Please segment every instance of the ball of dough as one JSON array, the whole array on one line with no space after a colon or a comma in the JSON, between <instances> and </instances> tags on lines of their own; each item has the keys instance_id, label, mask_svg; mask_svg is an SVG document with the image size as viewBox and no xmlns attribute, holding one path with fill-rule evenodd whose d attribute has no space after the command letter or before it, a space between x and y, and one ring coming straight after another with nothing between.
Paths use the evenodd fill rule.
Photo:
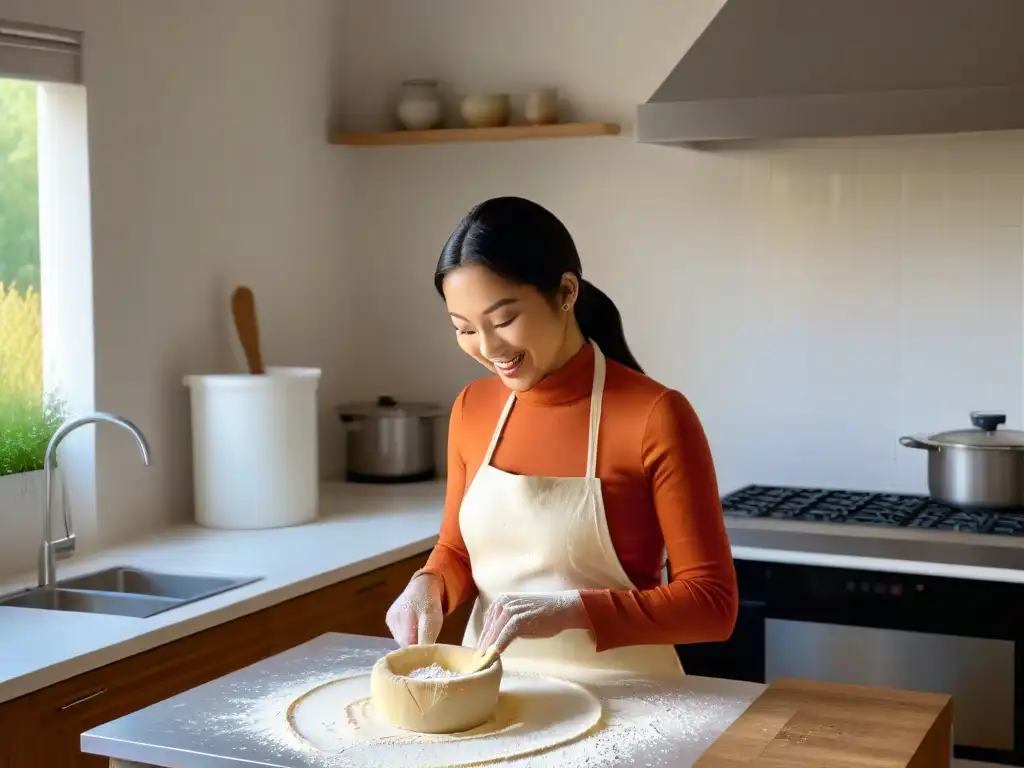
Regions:
<instances>
[{"instance_id":1,"label":"ball of dough","mask_svg":"<svg viewBox=\"0 0 1024 768\"><path fill-rule=\"evenodd\" d=\"M502 674L502 662L498 659L485 669L468 674L463 671L478 666L481 656L475 649L445 644L411 646L393 651L378 660L371 672L371 698L376 714L393 726L420 733L455 733L469 730L485 723L492 715L496 706ZM438 674L445 674L432 665L437 665L449 674L431 678L415 671L429 667Z\"/></svg>"}]
</instances>

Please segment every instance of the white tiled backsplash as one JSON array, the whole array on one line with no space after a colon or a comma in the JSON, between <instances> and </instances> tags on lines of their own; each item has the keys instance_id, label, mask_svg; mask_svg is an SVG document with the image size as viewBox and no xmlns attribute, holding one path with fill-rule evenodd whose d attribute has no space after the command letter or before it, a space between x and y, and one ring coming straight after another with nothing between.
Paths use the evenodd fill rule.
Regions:
<instances>
[{"instance_id":1,"label":"white tiled backsplash","mask_svg":"<svg viewBox=\"0 0 1024 768\"><path fill-rule=\"evenodd\" d=\"M366 394L381 389L448 400L479 370L458 353L439 300L426 290L435 256L451 228L469 205L493 194L523 194L549 206L569 224L581 251L587 276L610 293L622 310L630 343L650 374L690 396L709 433L724 491L753 482L924 492L924 456L896 444L899 434L966 427L970 409L1004 409L1010 426L1021 427L1024 392L1024 251L1021 222L1024 189L1024 134L806 142L702 151L637 145L631 141L553 142L549 145L441 148L428 152L360 156L357 166L362 188L357 210L360 246L383 256L355 267L362 286L354 309L368 331L355 339ZM385 336L395 354L381 356L378 341Z\"/></svg>"},{"instance_id":2,"label":"white tiled backsplash","mask_svg":"<svg viewBox=\"0 0 1024 768\"><path fill-rule=\"evenodd\" d=\"M1021 427L1024 412L1024 310L1021 211L1024 188L1024 133L820 141L697 150L636 144L631 135L635 108L657 88L722 4L722 0L645 0L643 14L616 0L489 0L377 1L348 4L336 96L346 124L364 128L387 124L396 82L428 72L455 93L558 85L578 118L620 121L621 138L404 148L351 152L354 314L353 385L367 394L393 388L399 396L451 400L461 385L480 370L458 351L430 282L433 263L451 228L471 205L491 195L520 194L546 204L569 225L581 252L586 276L609 292L623 313L630 344L650 374L689 395L709 431L723 490L754 481L924 491L925 458L895 442L906 430L937 431L966 425L970 409L1004 408L1011 426ZM377 55L375 67L355 66Z\"/></svg>"}]
</instances>

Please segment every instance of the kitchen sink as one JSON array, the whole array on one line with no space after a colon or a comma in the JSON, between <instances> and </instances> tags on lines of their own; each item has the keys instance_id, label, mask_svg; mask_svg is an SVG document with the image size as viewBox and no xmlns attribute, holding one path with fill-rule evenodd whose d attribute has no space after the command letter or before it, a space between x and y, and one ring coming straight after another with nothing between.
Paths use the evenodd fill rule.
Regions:
<instances>
[{"instance_id":1,"label":"kitchen sink","mask_svg":"<svg viewBox=\"0 0 1024 768\"><path fill-rule=\"evenodd\" d=\"M181 604L181 601L161 597L95 592L87 592L57 588L37 588L0 600L0 607L14 607L113 615L138 618L145 618Z\"/></svg>"},{"instance_id":2,"label":"kitchen sink","mask_svg":"<svg viewBox=\"0 0 1024 768\"><path fill-rule=\"evenodd\" d=\"M162 597L182 601L192 601L220 593L256 581L256 578L234 578L228 577L161 573L126 567L115 567L106 570L58 581L57 586L61 588L86 591Z\"/></svg>"},{"instance_id":3,"label":"kitchen sink","mask_svg":"<svg viewBox=\"0 0 1024 768\"><path fill-rule=\"evenodd\" d=\"M115 567L92 573L61 580L54 587L37 588L0 598L0 607L16 607L113 615L140 618L146 618L170 609L216 595L259 580L259 577L230 577L163 573L128 567Z\"/></svg>"}]
</instances>

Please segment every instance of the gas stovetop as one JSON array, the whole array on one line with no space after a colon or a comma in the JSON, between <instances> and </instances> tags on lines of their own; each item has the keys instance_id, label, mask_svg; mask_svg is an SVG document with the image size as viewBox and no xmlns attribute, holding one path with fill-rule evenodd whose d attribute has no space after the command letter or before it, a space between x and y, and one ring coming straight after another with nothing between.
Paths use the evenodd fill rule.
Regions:
<instances>
[{"instance_id":1,"label":"gas stovetop","mask_svg":"<svg viewBox=\"0 0 1024 768\"><path fill-rule=\"evenodd\" d=\"M723 496L722 503L731 545L761 549L757 557L776 557L770 551L788 552L785 562L798 560L805 555L832 555L926 563L1008 569L1024 572L1024 508L997 510L953 507L936 502L926 496L792 487L751 485ZM934 573L934 567L920 572Z\"/></svg>"},{"instance_id":2,"label":"gas stovetop","mask_svg":"<svg viewBox=\"0 0 1024 768\"><path fill-rule=\"evenodd\" d=\"M891 526L946 531L1016 536L1024 536L1024 508L994 511L953 507L936 502L925 496L819 489L751 485L725 496L722 501L724 513L731 517L767 518L816 522Z\"/></svg>"}]
</instances>

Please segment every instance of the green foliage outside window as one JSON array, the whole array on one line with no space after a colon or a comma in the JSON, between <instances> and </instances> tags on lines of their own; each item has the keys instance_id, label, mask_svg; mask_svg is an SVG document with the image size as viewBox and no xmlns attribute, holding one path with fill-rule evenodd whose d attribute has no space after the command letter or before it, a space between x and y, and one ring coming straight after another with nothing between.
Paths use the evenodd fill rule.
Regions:
<instances>
[{"instance_id":1,"label":"green foliage outside window","mask_svg":"<svg viewBox=\"0 0 1024 768\"><path fill-rule=\"evenodd\" d=\"M0 476L41 469L46 445L63 418L62 406L44 392L43 375L39 240L37 113L37 85L30 82L0 79Z\"/></svg>"}]
</instances>

